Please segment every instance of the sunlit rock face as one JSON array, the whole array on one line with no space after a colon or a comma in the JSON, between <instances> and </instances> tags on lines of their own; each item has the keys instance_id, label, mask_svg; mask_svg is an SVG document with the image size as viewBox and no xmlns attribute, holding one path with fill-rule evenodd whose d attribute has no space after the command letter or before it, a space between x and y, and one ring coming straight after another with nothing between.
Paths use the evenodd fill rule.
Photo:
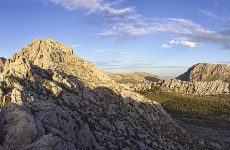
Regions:
<instances>
[{"instance_id":1,"label":"sunlit rock face","mask_svg":"<svg viewBox=\"0 0 230 150\"><path fill-rule=\"evenodd\" d=\"M200 64L195 64L195 65L188 69L188 71L178 77L177 78L177 79L185 81L210 81L221 80L230 83L230 65L222 64L214 64L202 63L198 63Z\"/></svg>"},{"instance_id":2,"label":"sunlit rock face","mask_svg":"<svg viewBox=\"0 0 230 150\"><path fill-rule=\"evenodd\" d=\"M0 103L1 107L0 116L0 149L9 150L28 150L47 149L63 150L86 149L172 149L212 149L213 145L208 141L192 136L175 122L170 117L157 102L151 101L140 95L134 92L125 86L118 84L101 71L96 68L93 64L76 56L71 48L51 39L42 40L38 38L10 58L6 63L3 71L0 76Z\"/></svg>"},{"instance_id":3,"label":"sunlit rock face","mask_svg":"<svg viewBox=\"0 0 230 150\"><path fill-rule=\"evenodd\" d=\"M199 81L195 81L191 82L178 80L174 79L167 79L169 80L164 80L153 83L149 83L129 84L131 83L125 85L127 86L132 90L139 93L154 92L161 92L178 94L183 95L216 95L225 94L225 95L230 93L230 87L229 83L221 81L222 80L210 81L202 81L204 82Z\"/></svg>"}]
</instances>

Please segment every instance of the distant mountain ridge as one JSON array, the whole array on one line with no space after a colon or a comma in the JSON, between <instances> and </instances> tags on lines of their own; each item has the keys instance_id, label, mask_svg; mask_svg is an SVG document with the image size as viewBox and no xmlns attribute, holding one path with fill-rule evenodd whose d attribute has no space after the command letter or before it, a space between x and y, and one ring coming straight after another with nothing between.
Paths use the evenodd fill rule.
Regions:
<instances>
[{"instance_id":1,"label":"distant mountain ridge","mask_svg":"<svg viewBox=\"0 0 230 150\"><path fill-rule=\"evenodd\" d=\"M221 80L225 82L229 82L230 84L230 65L224 64L215 64L203 63L199 63L194 65L190 68L185 73L181 75L176 78L177 79L184 81L210 81Z\"/></svg>"},{"instance_id":2,"label":"distant mountain ridge","mask_svg":"<svg viewBox=\"0 0 230 150\"><path fill-rule=\"evenodd\" d=\"M181 95L217 95L221 94L228 95L230 92L230 88L229 83L226 82L228 76L227 65L223 65L201 64L197 64L192 67L185 73L176 79L172 79L160 77L152 74L143 72L125 73L106 73L109 77L119 83L123 84L128 87L132 90L139 93L154 92L174 93ZM190 73L194 72L204 78L201 79L196 79L190 80ZM212 74L212 81L210 77L207 80L207 74ZM209 69L210 70L206 70L206 68ZM216 75L219 74L219 76Z\"/></svg>"},{"instance_id":3,"label":"distant mountain ridge","mask_svg":"<svg viewBox=\"0 0 230 150\"><path fill-rule=\"evenodd\" d=\"M184 81L173 79L167 79L169 80L164 80L152 83L145 83L133 84L129 83L125 85L127 86L134 91L140 93L155 92L159 93L158 92L170 93L182 95L203 95L201 96L208 95L222 95L220 94L228 95L230 92L230 88L229 83L224 82L220 80L212 81L191 81L193 82L188 81Z\"/></svg>"},{"instance_id":4,"label":"distant mountain ridge","mask_svg":"<svg viewBox=\"0 0 230 150\"><path fill-rule=\"evenodd\" d=\"M156 75L151 74L146 72L139 72L123 73L114 73L106 72L107 75L112 79L119 83L134 83L134 84L146 82L156 82L162 80L163 78Z\"/></svg>"}]
</instances>

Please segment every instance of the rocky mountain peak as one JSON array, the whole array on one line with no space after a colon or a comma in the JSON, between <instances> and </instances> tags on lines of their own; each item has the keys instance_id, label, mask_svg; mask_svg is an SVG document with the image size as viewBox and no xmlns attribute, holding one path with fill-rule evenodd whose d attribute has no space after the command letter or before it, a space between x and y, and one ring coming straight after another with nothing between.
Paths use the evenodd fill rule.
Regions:
<instances>
[{"instance_id":1,"label":"rocky mountain peak","mask_svg":"<svg viewBox=\"0 0 230 150\"><path fill-rule=\"evenodd\" d=\"M106 83L111 81L111 79L101 71L96 68L92 63L81 58L74 54L72 48L63 44L52 39L48 39L42 40L38 38L34 40L34 41L23 48L17 53L9 60L9 63L13 61L16 57L20 57L26 59L34 65L35 65L43 69L49 69L53 70L53 69L61 71L65 71L63 72L79 77L77 78L86 84L97 85L97 82L102 82ZM5 65L8 66L8 63Z\"/></svg>"},{"instance_id":2,"label":"rocky mountain peak","mask_svg":"<svg viewBox=\"0 0 230 150\"><path fill-rule=\"evenodd\" d=\"M71 47L65 45L58 42L54 40L50 39L48 39L42 40L38 38L33 41L33 42L29 44L20 51L17 55L19 55L23 56L34 63L42 67L46 68L53 67L57 64L68 61L69 57L73 57L73 51Z\"/></svg>"},{"instance_id":3,"label":"rocky mountain peak","mask_svg":"<svg viewBox=\"0 0 230 150\"><path fill-rule=\"evenodd\" d=\"M71 55L73 54L73 52L72 48L61 43L52 39L48 38L43 40L39 38L37 38L33 40L32 43L28 44L26 47L21 50L22 53L31 52L35 52L36 55L39 52L53 53L58 52L64 55L64 54Z\"/></svg>"},{"instance_id":4,"label":"rocky mountain peak","mask_svg":"<svg viewBox=\"0 0 230 150\"><path fill-rule=\"evenodd\" d=\"M230 82L230 65L222 64L215 64L203 63L199 63L192 66L192 67L188 69L188 71L181 75L177 77L177 79L185 81L210 81L221 80L226 82Z\"/></svg>"}]
</instances>

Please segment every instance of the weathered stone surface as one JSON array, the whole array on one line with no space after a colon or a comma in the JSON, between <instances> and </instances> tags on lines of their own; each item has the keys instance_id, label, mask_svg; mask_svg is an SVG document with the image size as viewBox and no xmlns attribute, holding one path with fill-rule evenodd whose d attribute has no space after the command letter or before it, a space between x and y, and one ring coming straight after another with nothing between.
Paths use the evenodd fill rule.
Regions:
<instances>
[{"instance_id":1,"label":"weathered stone surface","mask_svg":"<svg viewBox=\"0 0 230 150\"><path fill-rule=\"evenodd\" d=\"M189 94L202 95L212 95L227 94L230 92L229 85L229 84L224 82L220 80L207 82L185 82L178 80L167 80L164 82L162 82L161 86L161 90L164 91L169 92L173 92Z\"/></svg>"},{"instance_id":2,"label":"weathered stone surface","mask_svg":"<svg viewBox=\"0 0 230 150\"><path fill-rule=\"evenodd\" d=\"M190 82L173 79L169 79L171 80L165 80L154 83L131 84L126 84L126 86L127 86L133 90L133 91L141 93L150 92L164 92L175 93L185 95L210 95L229 94L230 92L230 88L229 83L224 82L220 80L213 81L197 82L199 81Z\"/></svg>"},{"instance_id":3,"label":"weathered stone surface","mask_svg":"<svg viewBox=\"0 0 230 150\"><path fill-rule=\"evenodd\" d=\"M4 107L1 113L1 122L4 123L4 131L5 135L3 146L5 150L21 149L22 148L27 145L31 143L33 139L37 136L37 132L36 125L34 118L29 114L28 110L22 108L14 104L10 104L5 107Z\"/></svg>"},{"instance_id":4,"label":"weathered stone surface","mask_svg":"<svg viewBox=\"0 0 230 150\"><path fill-rule=\"evenodd\" d=\"M71 48L50 39L43 40L37 39L35 41L24 48L7 61L5 69L0 76L0 100L2 108L0 120L0 145L5 149L11 149L15 150L24 149L30 149L34 150L41 149L67 150L82 149L206 149L214 147L207 140L205 145L199 143L200 138L192 136L175 122L170 117L157 102L151 101L139 94L132 91L127 87L118 84L98 69L91 63L80 58L74 54Z\"/></svg>"},{"instance_id":5,"label":"weathered stone surface","mask_svg":"<svg viewBox=\"0 0 230 150\"><path fill-rule=\"evenodd\" d=\"M6 60L5 58L1 57L0 58L0 75L3 71Z\"/></svg>"},{"instance_id":6,"label":"weathered stone surface","mask_svg":"<svg viewBox=\"0 0 230 150\"><path fill-rule=\"evenodd\" d=\"M57 137L58 136L54 136L51 134L48 135L45 135L41 137L36 140L31 144L26 146L26 147L23 148L23 150L53 150L55 147L56 146L58 145L59 142L60 144L61 138Z\"/></svg>"},{"instance_id":7,"label":"weathered stone surface","mask_svg":"<svg viewBox=\"0 0 230 150\"><path fill-rule=\"evenodd\" d=\"M198 63L200 64L195 64L195 65L188 69L188 71L178 77L177 78L177 79L185 81L210 81L221 80L230 83L230 65L222 64L214 64L202 63Z\"/></svg>"}]
</instances>

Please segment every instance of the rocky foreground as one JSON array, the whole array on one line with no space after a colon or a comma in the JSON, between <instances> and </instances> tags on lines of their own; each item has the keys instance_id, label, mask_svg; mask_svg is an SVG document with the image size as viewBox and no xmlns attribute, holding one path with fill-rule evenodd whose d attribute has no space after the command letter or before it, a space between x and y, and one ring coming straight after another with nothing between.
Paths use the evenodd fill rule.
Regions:
<instances>
[{"instance_id":1,"label":"rocky foreground","mask_svg":"<svg viewBox=\"0 0 230 150\"><path fill-rule=\"evenodd\" d=\"M222 145L208 140L193 136L175 122L163 109L159 103L150 100L115 82L89 62L82 59L75 55L71 48L53 40L49 39L43 40L37 39L7 60L5 64L4 69L0 76L0 103L1 107L0 116L0 149L9 150L63 150L86 149L164 149L179 149L183 150L196 149L228 149Z\"/></svg>"}]
</instances>

